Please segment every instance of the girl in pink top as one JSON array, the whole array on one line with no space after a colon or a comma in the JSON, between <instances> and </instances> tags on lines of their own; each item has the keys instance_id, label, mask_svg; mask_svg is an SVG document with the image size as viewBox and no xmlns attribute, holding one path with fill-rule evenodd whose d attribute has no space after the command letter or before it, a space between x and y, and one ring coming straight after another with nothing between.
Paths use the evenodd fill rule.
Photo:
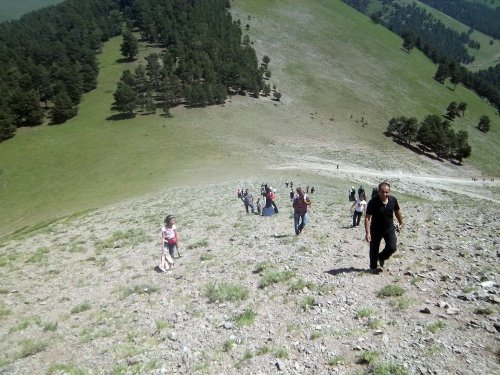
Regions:
<instances>
[{"instance_id":1,"label":"girl in pink top","mask_svg":"<svg viewBox=\"0 0 500 375\"><path fill-rule=\"evenodd\" d=\"M162 272L166 272L169 269L173 268L174 264L173 258L174 256L174 247L179 251L179 237L177 232L177 228L175 224L175 217L172 215L168 215L165 219L165 225L161 229L161 245L162 253L159 268Z\"/></svg>"}]
</instances>

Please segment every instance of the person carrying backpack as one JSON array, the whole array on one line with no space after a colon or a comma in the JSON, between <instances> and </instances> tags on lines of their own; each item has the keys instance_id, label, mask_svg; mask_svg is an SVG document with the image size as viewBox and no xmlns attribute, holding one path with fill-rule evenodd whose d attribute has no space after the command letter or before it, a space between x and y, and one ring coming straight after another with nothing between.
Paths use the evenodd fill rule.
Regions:
<instances>
[{"instance_id":1,"label":"person carrying backpack","mask_svg":"<svg viewBox=\"0 0 500 375\"><path fill-rule=\"evenodd\" d=\"M306 195L301 187L296 188L297 195L296 193L293 200L294 216L294 227L296 235L300 235L308 221L308 216L307 214L308 208L311 204L311 201L307 195Z\"/></svg>"}]
</instances>

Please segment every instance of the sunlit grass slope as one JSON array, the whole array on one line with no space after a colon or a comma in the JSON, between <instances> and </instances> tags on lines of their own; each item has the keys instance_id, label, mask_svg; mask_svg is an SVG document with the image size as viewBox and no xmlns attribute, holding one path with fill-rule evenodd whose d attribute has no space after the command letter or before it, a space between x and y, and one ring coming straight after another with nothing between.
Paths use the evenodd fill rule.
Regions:
<instances>
[{"instance_id":1,"label":"sunlit grass slope","mask_svg":"<svg viewBox=\"0 0 500 375\"><path fill-rule=\"evenodd\" d=\"M139 115L134 119L115 121L106 119L115 114L110 110L116 84L125 65L117 63L121 38L116 38L108 42L100 56L100 71L97 89L84 97L77 117L60 126L43 126L27 129L20 129L14 138L0 144L0 236L15 229L75 211L96 207L149 191L159 189L167 182L171 185L177 178L175 173L198 168L194 160L213 158L215 147L204 136L205 130L198 126L202 120L202 110L189 110L189 120L184 127L180 116L169 119L156 115L145 116Z\"/></svg>"},{"instance_id":2,"label":"sunlit grass slope","mask_svg":"<svg viewBox=\"0 0 500 375\"><path fill-rule=\"evenodd\" d=\"M236 0L232 3L234 16L251 25L249 32L259 56L266 54L271 57L272 82L284 94L280 104L264 99L234 97L226 105L196 109L174 108L172 118L139 114L133 119L116 121L111 106L116 83L126 65L118 63L121 38L115 38L106 44L99 58L100 71L97 90L85 95L76 118L63 125L20 129L14 138L0 144L0 237L21 228L85 210L103 206L142 194L200 182L200 186L221 181L245 181L246 176L257 181L266 171L266 167L288 162L290 154L324 157L333 149L338 157L351 162L349 155L356 155L352 162L362 167L381 169L388 168L412 170L414 164L434 168L437 163L420 157L394 143L382 134L390 117L403 115L422 117L428 113L442 114L451 100L468 103L467 114L453 125L455 129L468 129L474 154L467 162L489 174L499 175L499 127L493 109L476 96L459 86L453 91L431 79L436 67L417 51L408 54L401 50L399 38L337 0ZM486 136L473 128L482 114L488 114L494 122L492 130ZM369 125L361 127L359 121L362 115ZM158 207L159 214L172 208Z\"/></svg>"},{"instance_id":3,"label":"sunlit grass slope","mask_svg":"<svg viewBox=\"0 0 500 375\"><path fill-rule=\"evenodd\" d=\"M298 103L330 113L332 117L347 119L343 122L334 122L337 126L330 131L339 135L348 132L357 143L369 145L378 150L385 148L393 150L381 134L386 129L388 120L395 116L416 116L420 121L427 114L444 114L450 101L467 102L468 108L465 117L455 120L452 127L456 130L466 129L469 133L473 154L468 161L488 174L498 175L500 171L498 166L500 137L499 119L494 109L473 93L459 85L454 92L450 84L443 85L432 79L437 67L419 51L414 50L409 54L401 49L402 42L400 38L338 0L297 1L289 0L235 0L234 15L241 18L243 26L248 22L250 26L249 33L259 53L270 55L273 76L284 93L284 98L288 95L298 98ZM492 119L492 130L487 134L481 133L474 127L483 113ZM367 127L354 126L348 118L348 113L359 119L362 115L369 123Z\"/></svg>"},{"instance_id":4,"label":"sunlit grass slope","mask_svg":"<svg viewBox=\"0 0 500 375\"><path fill-rule=\"evenodd\" d=\"M500 63L500 40L494 38L476 30L475 30L470 34L470 38L482 44L479 50L478 50L467 47L469 54L475 57L474 63L467 65L467 68L472 71L482 70L495 66ZM425 9L437 19L441 21L446 26L460 33L468 33L470 27L439 11L417 0L403 0L409 4L416 3ZM492 4L488 1L486 5L491 6ZM493 44L489 43L493 40Z\"/></svg>"}]
</instances>

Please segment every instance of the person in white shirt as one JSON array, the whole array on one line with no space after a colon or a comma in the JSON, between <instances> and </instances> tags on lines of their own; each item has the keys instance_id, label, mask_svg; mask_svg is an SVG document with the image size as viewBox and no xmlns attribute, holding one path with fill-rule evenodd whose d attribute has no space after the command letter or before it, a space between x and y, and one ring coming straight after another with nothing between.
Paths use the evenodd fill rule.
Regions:
<instances>
[{"instance_id":1,"label":"person in white shirt","mask_svg":"<svg viewBox=\"0 0 500 375\"><path fill-rule=\"evenodd\" d=\"M358 196L358 197L351 207L351 211L354 207L353 218L353 222L352 226L355 227L359 226L361 218L363 214L366 210L367 204L364 192Z\"/></svg>"}]
</instances>

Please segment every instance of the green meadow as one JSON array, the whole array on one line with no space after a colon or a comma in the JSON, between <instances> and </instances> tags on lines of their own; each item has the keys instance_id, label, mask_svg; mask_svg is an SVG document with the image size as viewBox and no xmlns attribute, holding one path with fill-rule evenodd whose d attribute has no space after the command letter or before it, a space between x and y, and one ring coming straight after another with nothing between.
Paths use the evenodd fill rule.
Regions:
<instances>
[{"instance_id":1,"label":"green meadow","mask_svg":"<svg viewBox=\"0 0 500 375\"><path fill-rule=\"evenodd\" d=\"M489 67L493 67L500 63L500 41L494 38L476 30L474 30L470 35L471 39L478 41L481 45L480 50L473 49L466 47L469 54L475 57L475 61L467 66L467 70L476 71L486 69ZM460 33L468 33L470 27L419 1L409 0L403 0L407 3L417 3L445 25L450 28L455 30ZM493 4L489 1L487 1L483 4L491 6ZM500 1L495 0L498 4ZM489 43L493 40L493 44Z\"/></svg>"},{"instance_id":2,"label":"green meadow","mask_svg":"<svg viewBox=\"0 0 500 375\"><path fill-rule=\"evenodd\" d=\"M37 9L62 2L64 0L0 0L0 22L21 18L20 17L24 14Z\"/></svg>"},{"instance_id":3,"label":"green meadow","mask_svg":"<svg viewBox=\"0 0 500 375\"><path fill-rule=\"evenodd\" d=\"M185 185L216 186L219 181L233 181L237 184L264 176L279 177L267 168L291 163L303 156L348 162L353 156L359 166L381 170L398 169L413 170L413 164L433 172L437 162L425 159L397 145L383 135L389 119L395 116L416 116L420 121L426 114L443 114L450 101L467 102L466 116L453 123L454 130L468 130L473 153L463 168L474 169L486 175L499 175L499 123L494 108L459 85L454 92L450 84L442 85L431 78L437 67L418 51L407 53L401 49L401 39L339 1L323 0L308 1L284 0L236 0L231 3L233 16L250 25L249 34L260 59L265 54L270 56L271 81L283 95L281 102L237 96L224 105L197 109L174 108L172 118L138 113L135 118L123 119L110 109L116 84L123 69L134 66L118 62L120 37L106 43L99 57L100 70L97 89L85 95L77 117L62 125L19 129L14 138L0 144L0 237L87 210L109 205L139 196ZM492 118L492 129L487 135L474 128L483 113ZM362 117L368 124L363 127L359 121ZM159 207L159 213L169 208ZM456 174L460 167L453 167Z\"/></svg>"}]
</instances>

